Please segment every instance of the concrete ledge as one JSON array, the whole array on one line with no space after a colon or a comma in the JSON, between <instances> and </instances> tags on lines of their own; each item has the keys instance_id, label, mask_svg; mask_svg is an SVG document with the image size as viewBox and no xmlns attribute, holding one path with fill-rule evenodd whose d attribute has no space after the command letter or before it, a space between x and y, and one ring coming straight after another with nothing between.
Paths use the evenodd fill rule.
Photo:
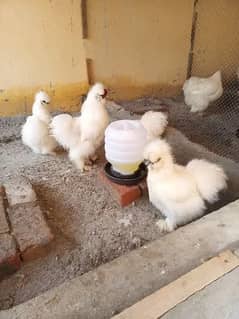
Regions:
<instances>
[{"instance_id":1,"label":"concrete ledge","mask_svg":"<svg viewBox=\"0 0 239 319\"><path fill-rule=\"evenodd\" d=\"M119 314L113 317L112 319L158 319L175 307L211 284L224 276L239 266L239 258L229 250L228 250L210 259L201 265L172 282L128 308ZM200 314L199 312L199 317L203 318ZM186 314L183 318L187 318ZM195 315L192 309L192 314ZM208 318L210 317L203 317Z\"/></svg>"},{"instance_id":2,"label":"concrete ledge","mask_svg":"<svg viewBox=\"0 0 239 319\"><path fill-rule=\"evenodd\" d=\"M239 242L239 201L236 201L209 215L191 224L177 230L148 245L123 256L88 273L65 283L25 303L15 307L10 310L0 312L0 319L10 319L14 318L29 319L45 318L50 319L56 318L61 319L104 319L109 318L162 287L199 265L205 260L228 248L233 249Z\"/></svg>"}]
</instances>

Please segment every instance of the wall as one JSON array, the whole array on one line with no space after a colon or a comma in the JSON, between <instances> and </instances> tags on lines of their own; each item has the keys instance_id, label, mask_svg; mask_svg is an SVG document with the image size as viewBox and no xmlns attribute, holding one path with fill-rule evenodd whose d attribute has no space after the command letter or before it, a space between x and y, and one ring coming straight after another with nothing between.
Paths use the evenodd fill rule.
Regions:
<instances>
[{"instance_id":1,"label":"wall","mask_svg":"<svg viewBox=\"0 0 239 319\"><path fill-rule=\"evenodd\" d=\"M193 61L192 74L198 74L196 75L206 76L218 69L222 69L224 79L226 79L236 75L236 70L239 65L239 1L235 0L227 1L229 0L199 0L196 7L196 11L198 15L196 26L195 40L194 45L194 56Z\"/></svg>"},{"instance_id":2,"label":"wall","mask_svg":"<svg viewBox=\"0 0 239 319\"><path fill-rule=\"evenodd\" d=\"M0 37L1 41L0 60L0 115L8 115L27 112L31 110L33 95L39 88L46 89L52 97L52 108L57 108L74 110L78 110L81 94L85 92L88 86L85 59L85 54L82 40L81 5L81 1L71 0L0 0Z\"/></svg>"},{"instance_id":3,"label":"wall","mask_svg":"<svg viewBox=\"0 0 239 319\"><path fill-rule=\"evenodd\" d=\"M123 0L119 1L115 0L107 0L101 1L87 0L88 39L85 41L87 57L93 60L91 68L93 71L91 75L92 81L96 80L102 80L112 88L114 92L113 97L120 98L130 98L144 94L171 94L178 93L186 77L189 51L193 8L193 0L187 0L176 1L172 0L151 0L147 1L143 0Z\"/></svg>"},{"instance_id":4,"label":"wall","mask_svg":"<svg viewBox=\"0 0 239 319\"><path fill-rule=\"evenodd\" d=\"M0 0L0 37L1 41L0 60L0 115L9 115L30 112L34 93L41 88L47 90L52 97L52 109L60 109L70 111L78 110L82 94L88 90L88 82L103 81L111 88L111 98L128 99L150 94L157 95L180 94L182 85L187 76L194 11L198 14L193 50L192 74L205 76L222 67L224 78L234 75L239 59L239 0L183 0L179 1L169 0ZM86 23L87 38L82 41L82 20L81 1L86 3Z\"/></svg>"}]
</instances>

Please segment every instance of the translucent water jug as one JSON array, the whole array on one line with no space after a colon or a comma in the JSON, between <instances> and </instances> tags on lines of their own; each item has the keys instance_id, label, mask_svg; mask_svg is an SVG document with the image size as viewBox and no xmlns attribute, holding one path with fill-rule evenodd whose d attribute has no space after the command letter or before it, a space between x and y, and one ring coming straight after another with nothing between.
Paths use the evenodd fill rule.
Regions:
<instances>
[{"instance_id":1,"label":"translucent water jug","mask_svg":"<svg viewBox=\"0 0 239 319\"><path fill-rule=\"evenodd\" d=\"M107 128L105 132L105 151L106 159L112 164L113 170L123 175L130 175L134 173L139 167L143 160L143 151L147 141L147 133L140 121L136 120L119 120L111 123Z\"/></svg>"}]
</instances>

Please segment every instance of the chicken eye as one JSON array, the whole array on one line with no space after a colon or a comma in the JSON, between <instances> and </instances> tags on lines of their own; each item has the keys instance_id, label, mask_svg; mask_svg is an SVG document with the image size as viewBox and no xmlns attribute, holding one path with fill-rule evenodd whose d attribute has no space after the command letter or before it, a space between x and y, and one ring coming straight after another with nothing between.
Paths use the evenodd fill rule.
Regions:
<instances>
[{"instance_id":1,"label":"chicken eye","mask_svg":"<svg viewBox=\"0 0 239 319\"><path fill-rule=\"evenodd\" d=\"M161 161L161 158L159 158L153 162L151 163L155 164Z\"/></svg>"}]
</instances>

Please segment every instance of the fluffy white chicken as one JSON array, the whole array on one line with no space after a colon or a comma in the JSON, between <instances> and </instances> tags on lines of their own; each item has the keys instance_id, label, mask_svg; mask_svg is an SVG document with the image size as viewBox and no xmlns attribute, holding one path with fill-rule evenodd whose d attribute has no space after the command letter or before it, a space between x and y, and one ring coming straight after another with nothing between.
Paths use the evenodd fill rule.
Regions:
<instances>
[{"instance_id":1,"label":"fluffy white chicken","mask_svg":"<svg viewBox=\"0 0 239 319\"><path fill-rule=\"evenodd\" d=\"M201 160L195 159L191 161L184 167L175 163L173 158L171 149L167 142L160 139L156 139L146 146L144 153L144 157L148 165L148 171L147 182L150 202L167 218L164 220L159 220L157 224L162 232L164 231L169 232L174 230L179 226L187 223L198 217L202 216L206 208L205 201L212 203L218 200L218 193L227 187L227 178L222 168L205 160Z\"/></svg>"},{"instance_id":2,"label":"fluffy white chicken","mask_svg":"<svg viewBox=\"0 0 239 319\"><path fill-rule=\"evenodd\" d=\"M49 96L45 92L41 91L35 95L35 100L32 109L32 115L27 118L26 122L23 126L21 134L22 134L22 140L25 145L31 148L33 152L40 154L48 154L55 155L54 150L57 146L57 143L53 136L50 135L50 130L49 125L51 120L51 116L47 106L50 102Z\"/></svg>"},{"instance_id":3,"label":"fluffy white chicken","mask_svg":"<svg viewBox=\"0 0 239 319\"><path fill-rule=\"evenodd\" d=\"M186 104L191 107L191 112L201 112L207 109L210 103L220 98L223 93L223 89L221 77L221 73L222 72L218 71L208 78L192 77L185 81L183 88L185 100Z\"/></svg>"},{"instance_id":4,"label":"fluffy white chicken","mask_svg":"<svg viewBox=\"0 0 239 319\"><path fill-rule=\"evenodd\" d=\"M141 117L141 122L147 132L147 137L148 141L150 141L156 138L161 136L164 132L168 124L168 116L166 113L162 112L148 111Z\"/></svg>"},{"instance_id":5,"label":"fluffy white chicken","mask_svg":"<svg viewBox=\"0 0 239 319\"><path fill-rule=\"evenodd\" d=\"M103 141L105 130L109 122L109 117L106 108L105 109L107 91L101 83L96 83L90 90L82 106L81 115L78 117L73 117L67 114L62 114L53 118L51 125L52 133L60 145L69 151L69 158L81 172L90 168L85 164L89 159L93 159L96 151Z\"/></svg>"}]
</instances>

